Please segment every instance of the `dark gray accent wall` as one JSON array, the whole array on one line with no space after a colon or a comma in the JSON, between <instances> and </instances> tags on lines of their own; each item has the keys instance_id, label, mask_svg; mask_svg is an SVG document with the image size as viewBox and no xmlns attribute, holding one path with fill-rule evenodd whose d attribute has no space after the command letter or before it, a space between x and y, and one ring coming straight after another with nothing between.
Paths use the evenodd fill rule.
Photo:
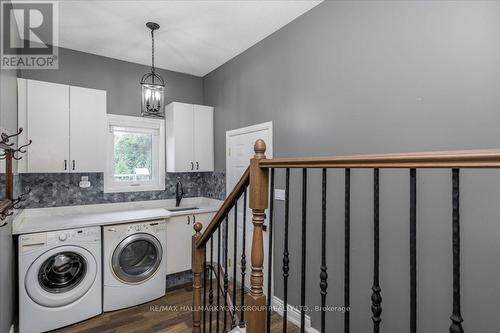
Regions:
<instances>
[{"instance_id":1,"label":"dark gray accent wall","mask_svg":"<svg viewBox=\"0 0 500 333\"><path fill-rule=\"evenodd\" d=\"M116 114L136 116L140 116L140 78L149 71L151 67L69 49L59 48L59 70L20 70L20 77L24 78L105 90L107 91L107 113ZM203 98L202 78L181 73L160 69L156 70L166 81L166 88L165 99L167 104L173 101L202 104Z\"/></svg>"},{"instance_id":2,"label":"dark gray accent wall","mask_svg":"<svg viewBox=\"0 0 500 333\"><path fill-rule=\"evenodd\" d=\"M225 131L270 120L274 123L274 157L396 152L500 147L500 3L476 1L326 1L206 76L204 80L205 103L215 107L215 132L216 168L224 171ZM465 331L489 333L497 330L500 266L498 262L500 226L499 219L500 171L462 171L462 310ZM448 330L452 308L451 233L451 171L418 171L418 212L417 225L418 269L418 324L420 332L443 332ZM382 330L386 332L408 332L409 319L409 172L402 170L381 170L381 246ZM371 292L373 264L373 176L370 171L352 170L351 332L367 332L371 330ZM329 305L343 305L343 272L344 220L343 170L330 172L329 181L328 238ZM307 305L320 305L320 172L310 171L309 176L307 270ZM298 305L300 297L300 171L293 171L292 176L291 206L293 218L290 222L291 270L289 296L292 304ZM276 202L275 292L282 298L281 258L283 239L283 203ZM342 329L342 313L328 312L327 332ZM311 311L313 326L319 328L319 312ZM283 188L283 173L277 170L277 188Z\"/></svg>"},{"instance_id":3,"label":"dark gray accent wall","mask_svg":"<svg viewBox=\"0 0 500 333\"><path fill-rule=\"evenodd\" d=\"M59 70L20 70L20 77L24 78L107 90L107 113L116 114L136 116L140 116L140 80L143 74L149 71L151 67L133 63L64 48L59 48ZM78 186L78 175L60 174L21 174L20 183L23 188L32 187L33 191L26 203L26 207L45 207L127 201L172 198L171 187L164 191L128 193L103 194L102 174L92 174L91 177L95 185L91 189L81 190ZM158 73L163 76L166 81L166 104L174 101L190 103L203 104L203 80L199 77L161 69L157 69ZM210 182L216 184L221 181L220 173L203 175L199 183L183 174L167 177L167 182L180 177L187 180L187 186L198 187L194 192L216 198L224 197L225 188L222 184L223 193L220 190L221 186L204 186Z\"/></svg>"}]
</instances>

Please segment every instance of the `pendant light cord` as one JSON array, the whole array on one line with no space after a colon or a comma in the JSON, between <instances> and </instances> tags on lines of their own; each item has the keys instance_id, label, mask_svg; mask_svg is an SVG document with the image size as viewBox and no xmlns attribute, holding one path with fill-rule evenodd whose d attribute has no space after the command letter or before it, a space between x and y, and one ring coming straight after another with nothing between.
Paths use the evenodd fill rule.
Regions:
<instances>
[{"instance_id":1,"label":"pendant light cord","mask_svg":"<svg viewBox=\"0 0 500 333\"><path fill-rule=\"evenodd\" d=\"M154 58L154 54L155 50L154 45L154 31L152 28L151 32L152 44L152 66L151 70L153 74L155 73Z\"/></svg>"}]
</instances>

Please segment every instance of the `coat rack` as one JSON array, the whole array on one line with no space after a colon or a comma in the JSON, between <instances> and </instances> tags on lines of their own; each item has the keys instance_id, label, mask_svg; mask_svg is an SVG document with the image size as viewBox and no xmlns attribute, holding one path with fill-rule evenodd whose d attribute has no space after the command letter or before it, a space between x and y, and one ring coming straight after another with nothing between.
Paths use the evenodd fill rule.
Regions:
<instances>
[{"instance_id":1,"label":"coat rack","mask_svg":"<svg viewBox=\"0 0 500 333\"><path fill-rule=\"evenodd\" d=\"M0 227L5 225L4 220L9 216L13 215L13 209L19 209L21 202L25 201L32 189L29 189L18 197L14 199L13 196L13 160L19 160L23 158L18 154L26 153L26 148L32 143L31 139L27 144L15 148L15 142L11 142L11 139L18 136L24 131L21 127L16 134L10 135L3 133L0 134L0 150L4 150L0 154L0 160L5 160L6 169L5 173L6 181L5 197L0 203Z\"/></svg>"}]
</instances>

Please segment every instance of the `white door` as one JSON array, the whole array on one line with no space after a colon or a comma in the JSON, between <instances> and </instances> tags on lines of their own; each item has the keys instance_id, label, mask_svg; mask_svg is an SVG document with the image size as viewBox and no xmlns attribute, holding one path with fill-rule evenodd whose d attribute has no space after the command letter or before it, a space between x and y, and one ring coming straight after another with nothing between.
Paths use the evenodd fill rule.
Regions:
<instances>
[{"instance_id":1,"label":"white door","mask_svg":"<svg viewBox=\"0 0 500 333\"><path fill-rule=\"evenodd\" d=\"M214 148L213 117L213 107L200 105L194 105L194 127L193 131L194 137L194 149L195 169L198 171L214 171Z\"/></svg>"},{"instance_id":2,"label":"white door","mask_svg":"<svg viewBox=\"0 0 500 333\"><path fill-rule=\"evenodd\" d=\"M171 104L171 108L167 109L167 147L170 151L169 156L170 161L167 161L169 172L189 172L194 170L194 138L193 131L194 113L192 104L178 103L176 102Z\"/></svg>"},{"instance_id":3,"label":"white door","mask_svg":"<svg viewBox=\"0 0 500 333\"><path fill-rule=\"evenodd\" d=\"M65 85L31 80L27 80L26 99L26 108L27 130L26 137L32 139L32 144L29 148L27 156L27 168L26 172L36 173L51 172L63 172L69 170L69 86Z\"/></svg>"},{"instance_id":4,"label":"white door","mask_svg":"<svg viewBox=\"0 0 500 333\"><path fill-rule=\"evenodd\" d=\"M75 172L104 172L106 165L106 145L102 143L106 142L106 91L70 86L70 171Z\"/></svg>"},{"instance_id":5,"label":"white door","mask_svg":"<svg viewBox=\"0 0 500 333\"><path fill-rule=\"evenodd\" d=\"M254 145L257 140L261 139L265 141L267 147L266 154L266 158L272 158L273 154L272 145L272 122L246 127L226 132L226 193L230 193L248 166L255 153L254 150ZM247 194L247 205L243 208L243 196L238 203L237 222L237 247L238 249L236 267L237 265L237 280L241 281L241 253L243 237L243 213L246 209L245 245L246 263L245 287L249 289L250 283L251 261L251 247L253 230L252 217L252 211L248 208L249 196L249 191ZM268 233L264 231L264 292L267 296L267 265L269 249L268 248ZM232 244L234 229L233 230L234 217L234 213L230 213L231 217L229 231L229 243ZM233 246L229 244L229 258L233 259L234 255L232 252ZM268 218L266 217L265 225L268 225ZM232 277L232 267L229 273Z\"/></svg>"}]
</instances>

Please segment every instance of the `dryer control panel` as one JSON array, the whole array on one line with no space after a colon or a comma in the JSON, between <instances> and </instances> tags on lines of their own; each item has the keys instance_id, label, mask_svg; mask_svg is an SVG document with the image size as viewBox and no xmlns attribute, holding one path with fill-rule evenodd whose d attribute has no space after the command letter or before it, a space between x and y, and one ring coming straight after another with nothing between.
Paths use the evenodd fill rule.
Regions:
<instances>
[{"instance_id":1,"label":"dryer control panel","mask_svg":"<svg viewBox=\"0 0 500 333\"><path fill-rule=\"evenodd\" d=\"M128 234L132 233L143 232L148 233L152 233L164 230L166 230L166 223L163 219L159 221L148 221L148 222L132 224L127 227L127 232Z\"/></svg>"}]
</instances>

